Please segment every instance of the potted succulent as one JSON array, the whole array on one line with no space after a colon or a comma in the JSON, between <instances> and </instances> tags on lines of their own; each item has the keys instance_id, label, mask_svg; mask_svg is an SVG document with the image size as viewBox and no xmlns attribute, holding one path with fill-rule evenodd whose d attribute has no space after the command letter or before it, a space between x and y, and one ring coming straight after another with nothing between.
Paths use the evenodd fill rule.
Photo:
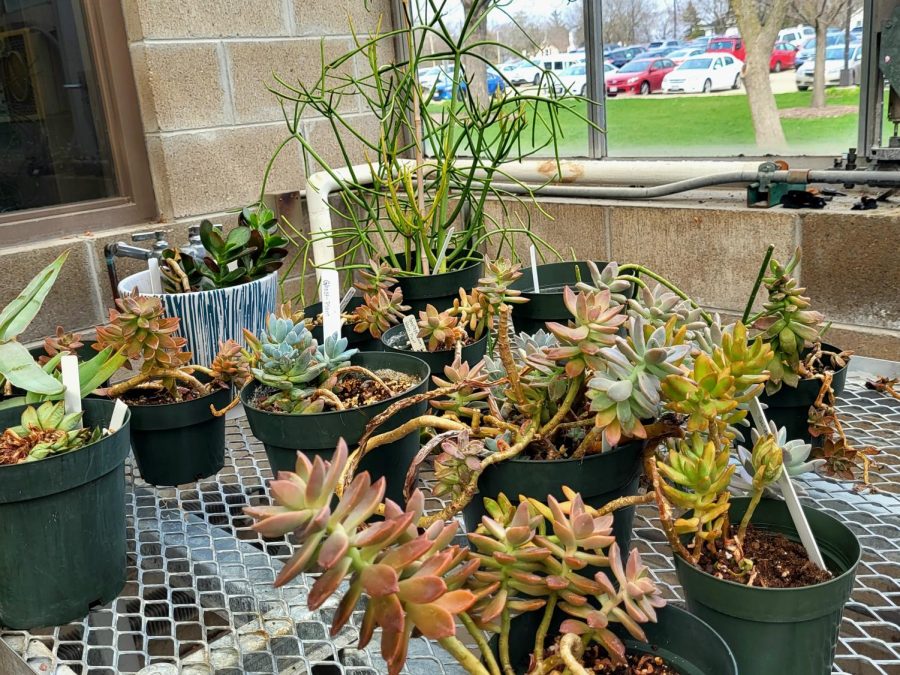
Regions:
<instances>
[{"instance_id":1,"label":"potted succulent","mask_svg":"<svg viewBox=\"0 0 900 675\"><path fill-rule=\"evenodd\" d=\"M252 380L242 390L240 395L252 432L264 445L273 473L294 468L298 453L330 457L337 437L355 445L369 422L402 399L412 402L404 414L392 420L389 426L397 435L385 453L370 458L366 464L375 476L387 476L390 494L397 502L402 500L402 487L408 464L418 449L418 434L398 432L406 420L426 413L425 393L430 372L423 361L407 354L358 351L347 347L347 339L329 335L321 345L315 340L303 321L273 314L268 317L266 330L259 336L247 335Z\"/></svg>"},{"instance_id":2,"label":"potted succulent","mask_svg":"<svg viewBox=\"0 0 900 675\"><path fill-rule=\"evenodd\" d=\"M542 248L551 248L531 230L528 222L514 228L498 225L490 214L488 197L499 202L505 210L510 202L533 201L533 194L519 197L494 184L494 177L507 178L503 166L533 156L559 156L557 133L534 137L531 128L559 129L560 114L591 122L580 107L556 93L557 76L547 71L538 81L538 90L520 91L499 72L500 81L488 97L483 49L489 45L507 58L524 59L524 55L506 45L486 40L480 32L491 9L504 11L500 0L488 0L465 7L459 30L447 24L436 6L420 11L410 3L403 4L402 22L391 30L356 39L350 50L321 65L321 76L311 83L276 80L270 88L284 107L289 133L271 161L294 140L299 143L307 163L319 166L339 187L332 208L346 224L318 228L311 217L311 232L287 231L297 247L296 264L303 264L316 252L316 265L350 272L361 262L376 257L396 270L405 302L417 313L431 304L439 311L449 308L459 288L472 289L483 274L482 250L487 243L496 244L496 255L514 255L513 238L523 236ZM336 144L342 163L355 156L367 157L366 166L332 165L320 151L323 144ZM440 86L424 87L418 80L419 70L440 65L445 73ZM334 133L324 140L319 129L314 136L303 121L312 115L326 119ZM335 100L359 102L366 116L348 115L345 107L333 105ZM384 60L384 53L393 54L395 41L408 46L404 59ZM377 133L358 125L363 118L377 121ZM360 66L357 73L347 73L350 62ZM559 167L549 162L548 178ZM426 46L430 44L442 45L438 53Z\"/></svg>"},{"instance_id":3,"label":"potted succulent","mask_svg":"<svg viewBox=\"0 0 900 675\"><path fill-rule=\"evenodd\" d=\"M63 624L85 615L94 603L111 601L124 585L126 564L124 466L129 450L127 413L122 426L109 433L113 405L109 402L91 399L82 400L83 413L66 414L64 403L45 399L61 397L65 390L54 370L57 354L42 370L15 338L37 314L65 259L65 254L37 275L19 296L0 312L0 373L24 392L22 396L4 401L0 409L0 545L0 576L7 581L0 585L0 625L20 629ZM82 393L107 376L97 371L110 360L109 349L80 369ZM40 564L22 564L22 550Z\"/></svg>"},{"instance_id":4,"label":"potted succulent","mask_svg":"<svg viewBox=\"0 0 900 675\"><path fill-rule=\"evenodd\" d=\"M386 264L370 260L368 266L359 270L357 279L353 285L360 295L353 295L341 316L342 322L341 336L347 338L349 347L365 351L381 351L381 337L390 327L399 323L406 312L411 308L403 303L403 293L398 284L398 280L393 276L393 270ZM305 308L306 325L320 344L324 338L322 330L322 303L316 303Z\"/></svg>"},{"instance_id":5,"label":"potted succulent","mask_svg":"<svg viewBox=\"0 0 900 675\"><path fill-rule=\"evenodd\" d=\"M508 331L510 304L522 298L490 274L481 284L494 289L490 300L498 309L496 355L473 367L461 363L447 369L432 394L432 406L442 412L441 417L425 416L416 421L421 427L435 429L436 435L421 449L414 468L435 452L436 494L449 496L448 506L432 519L447 518L462 510L468 527L473 528L483 513L480 502L472 502L477 490L483 498L495 499L501 493L563 497L562 487L569 484L591 507L615 510L614 530L621 549L625 549L630 539L634 505L650 498L637 495L644 443L656 436L662 411L660 381L667 375L681 372L680 365L691 349L683 342L696 317L687 302L655 290L651 295L665 311L655 306L637 308L617 302L608 287L576 291L567 287L563 294L571 319L568 325L547 323L548 332L510 337ZM391 433L372 427L362 441L360 453L370 453L393 438ZM353 455L349 467L354 470L356 459Z\"/></svg>"},{"instance_id":6,"label":"potted succulent","mask_svg":"<svg viewBox=\"0 0 900 675\"><path fill-rule=\"evenodd\" d=\"M344 589L332 622L333 634L346 624L364 595L368 598L360 630L360 649L368 643L376 627L382 628L381 652L391 674L399 673L406 659L411 635L416 632L439 642L466 672L477 675L508 673L586 673L602 663L612 672L663 674L679 672L726 675L738 672L727 648L709 627L679 610L669 610L634 549L623 563L612 533L612 517L597 515L576 495L565 505L553 498L522 500L516 508L498 509L483 518L480 532L469 534L470 548L452 544L458 523L436 522L423 531L414 526L423 514L424 496L418 490L411 495L405 510L385 497L385 480L372 481L367 473L358 474L336 502L335 494L347 457L347 445L340 443L330 462L300 456L295 473L284 472L270 485L276 505L247 507L244 512L258 521L253 527L266 538L294 534L297 550L274 582L280 587L304 572L322 572L309 591L308 606L313 611ZM610 567L615 581L600 570L592 577L580 573L590 564ZM470 648L457 635L457 622L468 632ZM376 512L384 518L361 528ZM483 630L496 636L492 650Z\"/></svg>"},{"instance_id":7,"label":"potted succulent","mask_svg":"<svg viewBox=\"0 0 900 675\"><path fill-rule=\"evenodd\" d=\"M140 295L136 292L116 300L116 309L110 309L108 324L97 328L97 349L110 348L134 361L140 362L137 373L96 393L111 399L120 399L130 407L132 416L131 440L141 477L151 485L168 486L189 483L214 474L224 465L225 419L214 409L226 407L231 398L231 383L241 384L247 376L247 366L238 344L232 341L224 343L209 367L189 363L193 354L185 350L186 340L178 335L180 320L176 317L166 317L160 297Z\"/></svg>"},{"instance_id":8,"label":"potted succulent","mask_svg":"<svg viewBox=\"0 0 900 675\"><path fill-rule=\"evenodd\" d=\"M172 248L163 252L160 261L163 293L158 295L168 316L181 319L181 331L187 342L187 347L198 363L212 363L222 342L242 340L242 328L260 331L266 313L274 310L277 302L278 284L277 272L287 254L287 240L279 233L277 220L272 211L261 205L241 211L237 226L225 234L220 233L208 219L200 222L200 236L204 250L191 254ZM124 278L118 286L119 296L126 296L136 289L143 295L153 295L149 270Z\"/></svg>"},{"instance_id":9,"label":"potted succulent","mask_svg":"<svg viewBox=\"0 0 900 675\"><path fill-rule=\"evenodd\" d=\"M734 652L741 673L759 674L775 672L830 673L843 604L848 600L861 547L850 530L830 516L805 508L814 536L824 554L829 570L820 569L807 558L785 502L764 497L786 471L790 474L814 468L815 462L808 462L809 445L787 442L786 431L773 425L752 435L752 447L738 450L739 430L755 397L765 388L774 351L761 335L750 341L747 328L739 322L723 328L717 322L693 338L691 352L679 372L665 376L660 386L669 425L662 451L657 451L658 439L645 449L645 470L660 513L660 523L675 554L675 564L689 610L716 628ZM739 489L741 483L748 488L749 498L732 499L728 488ZM739 466L743 469L744 481L733 480ZM797 644L813 646L798 650Z\"/></svg>"},{"instance_id":10,"label":"potted succulent","mask_svg":"<svg viewBox=\"0 0 900 675\"><path fill-rule=\"evenodd\" d=\"M490 339L490 329L495 326L498 313L498 303L502 301L509 305L525 302L511 286L521 275L520 266L500 260L486 263L488 276L479 280L479 285L469 292L461 288L449 309L440 311L430 303L419 315L417 336L422 342L417 351L413 349L405 326L401 325L389 329L381 338L385 351L402 352L413 352L427 362L433 373L443 373L445 369L456 364L477 365L485 355Z\"/></svg>"},{"instance_id":11,"label":"potted succulent","mask_svg":"<svg viewBox=\"0 0 900 675\"><path fill-rule=\"evenodd\" d=\"M828 326L823 326L824 317L820 312L812 310L810 301L792 274L800 261L800 248L785 265L771 258L773 247L769 247L745 312L746 318L761 285L766 290L767 299L761 311L749 317L752 326L772 348L773 355L768 367L770 377L759 400L766 405L768 417L780 427L785 428L789 440L800 440L813 445L813 457L825 460L823 469L828 475L852 480L860 468L864 485L869 483L870 455L876 452L872 447L854 447L845 435L835 410L836 400L843 392L851 353L823 342L822 338Z\"/></svg>"}]
</instances>

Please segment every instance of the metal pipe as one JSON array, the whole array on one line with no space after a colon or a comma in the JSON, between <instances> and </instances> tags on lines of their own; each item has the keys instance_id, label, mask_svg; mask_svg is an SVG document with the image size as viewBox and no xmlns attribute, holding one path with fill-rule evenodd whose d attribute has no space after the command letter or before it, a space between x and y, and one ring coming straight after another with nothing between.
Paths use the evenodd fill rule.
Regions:
<instances>
[{"instance_id":1,"label":"metal pipe","mask_svg":"<svg viewBox=\"0 0 900 675\"><path fill-rule=\"evenodd\" d=\"M505 163L496 172L498 186L511 192L618 199L651 199L711 186L750 182L856 184L875 186L900 185L900 171L785 170L761 171L759 162L673 161L637 160L603 161L553 160L555 159ZM328 199L335 190L357 184L370 184L373 180L371 165L359 165L328 171L321 171L309 176L307 183L307 204L317 277L323 268L335 268L335 255L331 236L320 236L331 230L331 210ZM399 160L405 164L415 166L414 160ZM476 178L485 178L484 172L476 172ZM634 187L646 183L654 184L648 187Z\"/></svg>"}]
</instances>

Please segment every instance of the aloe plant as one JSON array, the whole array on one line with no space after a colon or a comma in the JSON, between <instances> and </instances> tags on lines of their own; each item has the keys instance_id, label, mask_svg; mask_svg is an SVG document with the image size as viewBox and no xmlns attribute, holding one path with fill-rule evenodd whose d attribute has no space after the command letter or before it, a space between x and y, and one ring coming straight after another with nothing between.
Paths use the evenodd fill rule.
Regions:
<instances>
[{"instance_id":1,"label":"aloe plant","mask_svg":"<svg viewBox=\"0 0 900 675\"><path fill-rule=\"evenodd\" d=\"M29 392L50 395L63 393L63 385L39 366L26 348L17 341L18 336L24 332L39 311L43 303L53 286L68 255L67 250L36 275L16 298L0 311L0 392L8 390L10 385Z\"/></svg>"},{"instance_id":2,"label":"aloe plant","mask_svg":"<svg viewBox=\"0 0 900 675\"><path fill-rule=\"evenodd\" d=\"M368 599L360 627L359 648L366 647L377 627L381 629L381 652L392 675L400 672L407 657L411 635L416 632L439 642L467 672L479 675L513 672L508 648L511 616L543 609L544 616L533 643L538 673L547 673L567 655L576 661L587 645L598 644L616 665L625 664L625 645L608 627L619 622L635 639L646 640L640 624L656 620L656 609L666 604L634 549L624 566L612 534L612 515L599 515L574 494L567 504L548 496L546 504L524 499L514 509L504 497L488 506L492 515L484 517L479 531L469 535L471 549L452 544L458 524L436 522L423 531L414 527L424 511L424 495L416 490L404 509L384 497L384 478L373 483L367 473L358 474L336 502L336 492L348 458L346 443L340 441L330 463L317 456L312 462L299 453L295 473L283 472L269 485L276 505L247 507L244 512L255 520L254 528L267 539L293 533L296 549L274 582L282 587L303 572L322 572L307 595L310 610L319 609L331 596L340 595L331 628L333 635L347 623L363 595ZM568 616L560 628L560 655L544 658L550 620L556 608ZM618 586L602 571L591 578L580 573L587 565L609 565ZM499 661L488 646L482 629L499 634ZM470 649L458 637L458 620L479 647ZM367 523L378 512L384 519Z\"/></svg>"}]
</instances>

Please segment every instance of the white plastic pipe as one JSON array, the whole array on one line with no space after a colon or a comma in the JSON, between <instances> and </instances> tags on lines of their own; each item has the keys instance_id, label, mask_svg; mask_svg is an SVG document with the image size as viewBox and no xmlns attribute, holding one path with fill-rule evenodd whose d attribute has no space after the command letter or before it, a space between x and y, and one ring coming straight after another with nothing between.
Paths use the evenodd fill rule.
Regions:
<instances>
[{"instance_id":1,"label":"white plastic pipe","mask_svg":"<svg viewBox=\"0 0 900 675\"><path fill-rule=\"evenodd\" d=\"M558 165L554 159L506 163L500 166L495 179L503 182L518 181L533 188L544 185L656 185L686 180L704 175L740 172L756 175L760 161L657 160L561 160ZM369 184L373 181L372 168L368 163L329 171L321 171L311 175L307 181L307 203L314 262L318 279L322 269L335 269L335 256L332 238L324 235L332 230L330 195L348 183ZM414 167L415 160L398 160L403 164Z\"/></svg>"}]
</instances>

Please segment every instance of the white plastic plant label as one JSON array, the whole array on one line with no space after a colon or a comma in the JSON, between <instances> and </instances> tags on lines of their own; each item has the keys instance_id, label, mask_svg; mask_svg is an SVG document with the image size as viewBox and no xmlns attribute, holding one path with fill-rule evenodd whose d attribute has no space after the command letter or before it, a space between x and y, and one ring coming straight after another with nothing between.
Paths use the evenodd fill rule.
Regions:
<instances>
[{"instance_id":1,"label":"white plastic plant label","mask_svg":"<svg viewBox=\"0 0 900 675\"><path fill-rule=\"evenodd\" d=\"M340 303L340 312L344 312L351 301L355 297L356 293L356 288L351 287L344 295Z\"/></svg>"},{"instance_id":2,"label":"white plastic plant label","mask_svg":"<svg viewBox=\"0 0 900 675\"><path fill-rule=\"evenodd\" d=\"M110 434L114 433L120 429L124 423L126 413L128 410L128 406L119 399L116 399L108 430Z\"/></svg>"},{"instance_id":3,"label":"white plastic plant label","mask_svg":"<svg viewBox=\"0 0 900 675\"><path fill-rule=\"evenodd\" d=\"M410 314L403 319L403 323L409 342L410 348L416 352L424 352L426 349L425 343L418 334L419 329L415 317Z\"/></svg>"},{"instance_id":4,"label":"white plastic plant label","mask_svg":"<svg viewBox=\"0 0 900 675\"><path fill-rule=\"evenodd\" d=\"M153 256L148 259L148 265L150 281L150 292L153 294L162 294L162 285L161 274L159 266L159 260Z\"/></svg>"},{"instance_id":5,"label":"white plastic plant label","mask_svg":"<svg viewBox=\"0 0 900 675\"><path fill-rule=\"evenodd\" d=\"M62 378L62 382L65 387L64 394L64 403L66 414L79 413L82 411L81 401L80 380L78 366L78 359L76 355L67 353L62 356L60 366Z\"/></svg>"},{"instance_id":6,"label":"white plastic plant label","mask_svg":"<svg viewBox=\"0 0 900 675\"><path fill-rule=\"evenodd\" d=\"M534 244L532 244L529 251L530 257L531 271L534 291L535 295L540 293L540 288L537 267L537 261L536 248Z\"/></svg>"},{"instance_id":7,"label":"white plastic plant label","mask_svg":"<svg viewBox=\"0 0 900 675\"><path fill-rule=\"evenodd\" d=\"M341 325L340 313L341 313L340 305L339 276L337 270L331 269L320 270L320 281L319 292L323 314L323 335L326 337L340 333Z\"/></svg>"}]
</instances>

